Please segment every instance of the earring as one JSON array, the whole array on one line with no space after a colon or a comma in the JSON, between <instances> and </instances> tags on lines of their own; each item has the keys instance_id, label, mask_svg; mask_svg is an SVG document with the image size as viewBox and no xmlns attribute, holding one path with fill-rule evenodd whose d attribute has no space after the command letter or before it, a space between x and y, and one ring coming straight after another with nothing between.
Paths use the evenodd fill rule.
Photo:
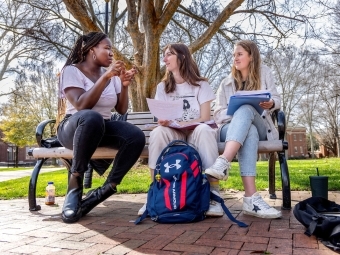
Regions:
<instances>
[{"instance_id":1,"label":"earring","mask_svg":"<svg viewBox=\"0 0 340 255\"><path fill-rule=\"evenodd\" d=\"M93 60L96 60L96 56L93 52L93 56L92 54L93 57Z\"/></svg>"}]
</instances>

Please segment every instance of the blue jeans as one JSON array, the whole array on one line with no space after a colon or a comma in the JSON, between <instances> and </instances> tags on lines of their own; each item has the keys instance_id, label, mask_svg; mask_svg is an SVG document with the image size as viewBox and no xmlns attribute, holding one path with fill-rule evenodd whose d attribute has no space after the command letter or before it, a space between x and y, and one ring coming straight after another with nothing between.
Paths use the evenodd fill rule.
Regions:
<instances>
[{"instance_id":1,"label":"blue jeans","mask_svg":"<svg viewBox=\"0 0 340 255\"><path fill-rule=\"evenodd\" d=\"M263 120L261 116L255 109L255 108L249 105L243 105L235 112L233 117L230 123L225 124L221 129L220 134L220 141L235 141L241 144L241 146L237 154L240 168L241 176L256 176L256 165L258 153L258 143L261 139L261 141L267 140L267 132L266 127Z\"/></svg>"},{"instance_id":2,"label":"blue jeans","mask_svg":"<svg viewBox=\"0 0 340 255\"><path fill-rule=\"evenodd\" d=\"M145 145L145 137L143 132L137 127L130 123L123 121L118 121L104 120L102 116L97 112L92 110L82 110L70 116L66 116L63 121L59 124L57 133L60 143L67 148L73 150L73 155L71 171L72 173L76 172L82 174L87 170L90 159L97 147L107 147L119 150L117 151L112 169L109 174L106 182L116 183L119 184L125 175L137 161ZM107 168L112 161L108 160Z\"/></svg>"}]
</instances>

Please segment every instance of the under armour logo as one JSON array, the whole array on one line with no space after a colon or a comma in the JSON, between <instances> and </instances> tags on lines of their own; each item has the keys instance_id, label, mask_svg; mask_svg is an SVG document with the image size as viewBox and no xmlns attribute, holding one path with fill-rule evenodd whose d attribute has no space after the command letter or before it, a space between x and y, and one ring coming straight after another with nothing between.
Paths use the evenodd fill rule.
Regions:
<instances>
[{"instance_id":1,"label":"under armour logo","mask_svg":"<svg viewBox=\"0 0 340 255\"><path fill-rule=\"evenodd\" d=\"M176 170L180 168L181 166L179 163L182 161L180 160L176 160L176 163L174 164L169 165L168 161L166 164L164 164L165 169L166 168L164 172L167 173L169 173L170 168L176 167Z\"/></svg>"}]
</instances>

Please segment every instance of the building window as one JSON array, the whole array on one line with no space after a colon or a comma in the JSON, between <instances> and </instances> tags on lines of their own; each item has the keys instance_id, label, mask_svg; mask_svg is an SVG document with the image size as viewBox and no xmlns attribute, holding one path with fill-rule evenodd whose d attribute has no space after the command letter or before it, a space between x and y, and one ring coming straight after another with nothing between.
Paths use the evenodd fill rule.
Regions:
<instances>
[{"instance_id":1,"label":"building window","mask_svg":"<svg viewBox=\"0 0 340 255\"><path fill-rule=\"evenodd\" d=\"M303 139L303 134L300 134L299 136L299 140L302 141Z\"/></svg>"},{"instance_id":2,"label":"building window","mask_svg":"<svg viewBox=\"0 0 340 255\"><path fill-rule=\"evenodd\" d=\"M293 140L296 141L296 134L293 135Z\"/></svg>"},{"instance_id":3,"label":"building window","mask_svg":"<svg viewBox=\"0 0 340 255\"><path fill-rule=\"evenodd\" d=\"M300 153L303 154L304 153L303 148L303 146L300 146Z\"/></svg>"},{"instance_id":4,"label":"building window","mask_svg":"<svg viewBox=\"0 0 340 255\"><path fill-rule=\"evenodd\" d=\"M298 153L298 150L296 145L294 148L294 153Z\"/></svg>"}]
</instances>

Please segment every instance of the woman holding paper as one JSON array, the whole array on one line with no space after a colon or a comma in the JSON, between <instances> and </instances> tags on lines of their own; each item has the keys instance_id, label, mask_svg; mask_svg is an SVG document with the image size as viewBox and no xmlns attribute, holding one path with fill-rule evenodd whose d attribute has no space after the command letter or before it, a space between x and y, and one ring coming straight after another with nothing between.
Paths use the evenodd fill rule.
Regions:
<instances>
[{"instance_id":1,"label":"woman holding paper","mask_svg":"<svg viewBox=\"0 0 340 255\"><path fill-rule=\"evenodd\" d=\"M156 92L155 99L165 101L171 101L180 100L182 103L182 112L176 122L166 119L158 119L159 126L154 129L150 134L149 143L149 164L152 181L154 177L154 170L156 167L156 162L163 149L173 140L184 140L193 145L199 153L202 160L203 168L204 169L213 164L214 160L218 155L218 150L216 142L216 131L207 124L200 124L193 130L173 128L169 127L175 124L177 127L189 125L191 123L210 121L211 102L215 99L214 93L205 77L201 77L197 65L193 59L187 46L180 43L166 45L163 51L163 58L166 68L166 72L162 82L158 84ZM219 203L212 201L207 215L212 216L223 216L223 209ZM219 196L219 188L218 180L210 176L209 181L213 193ZM146 208L145 205L138 211L138 215L142 215Z\"/></svg>"},{"instance_id":2,"label":"woman holding paper","mask_svg":"<svg viewBox=\"0 0 340 255\"><path fill-rule=\"evenodd\" d=\"M281 212L268 205L257 192L255 184L257 153L259 140L271 140L278 139L278 133L274 125L270 115L273 110L280 108L281 100L275 86L274 78L271 71L267 66L261 65L260 53L255 43L251 41L246 40L236 43L234 50L234 58L231 75L222 81L217 92L216 107L214 113L214 118L217 124L220 124L219 132L220 140L226 142L225 148L223 154L218 157L213 165L206 170L206 174L213 176L218 179L227 179L229 171L231 167L230 163L237 153L243 185L244 185L245 193L243 200L243 212L257 217L266 218L278 218L282 216ZM253 106L246 104L242 105L234 112L233 116L227 115L229 100L236 92L245 91L254 91L257 90L265 90L271 94L270 101L258 103L264 111L261 115Z\"/></svg>"},{"instance_id":3,"label":"woman holding paper","mask_svg":"<svg viewBox=\"0 0 340 255\"><path fill-rule=\"evenodd\" d=\"M106 34L99 32L91 32L78 38L62 70L60 78L60 93L62 98L66 100L66 115L58 126L57 135L61 144L68 149L73 149L73 156L67 192L62 210L62 220L67 223L74 223L89 212L97 205L113 194L117 192L117 186L126 174L138 159L145 145L145 137L143 132L137 127L125 121L111 121L111 109L115 108L118 113L122 114L126 113L128 106L128 87L136 72L134 68L126 71L123 61L113 61L112 44ZM84 173L87 169L90 160L97 147L110 147L118 150L113 166L103 186L91 191L82 200L83 190L83 181ZM103 171L98 174L103 174L113 161L108 159L102 161Z\"/></svg>"}]
</instances>

